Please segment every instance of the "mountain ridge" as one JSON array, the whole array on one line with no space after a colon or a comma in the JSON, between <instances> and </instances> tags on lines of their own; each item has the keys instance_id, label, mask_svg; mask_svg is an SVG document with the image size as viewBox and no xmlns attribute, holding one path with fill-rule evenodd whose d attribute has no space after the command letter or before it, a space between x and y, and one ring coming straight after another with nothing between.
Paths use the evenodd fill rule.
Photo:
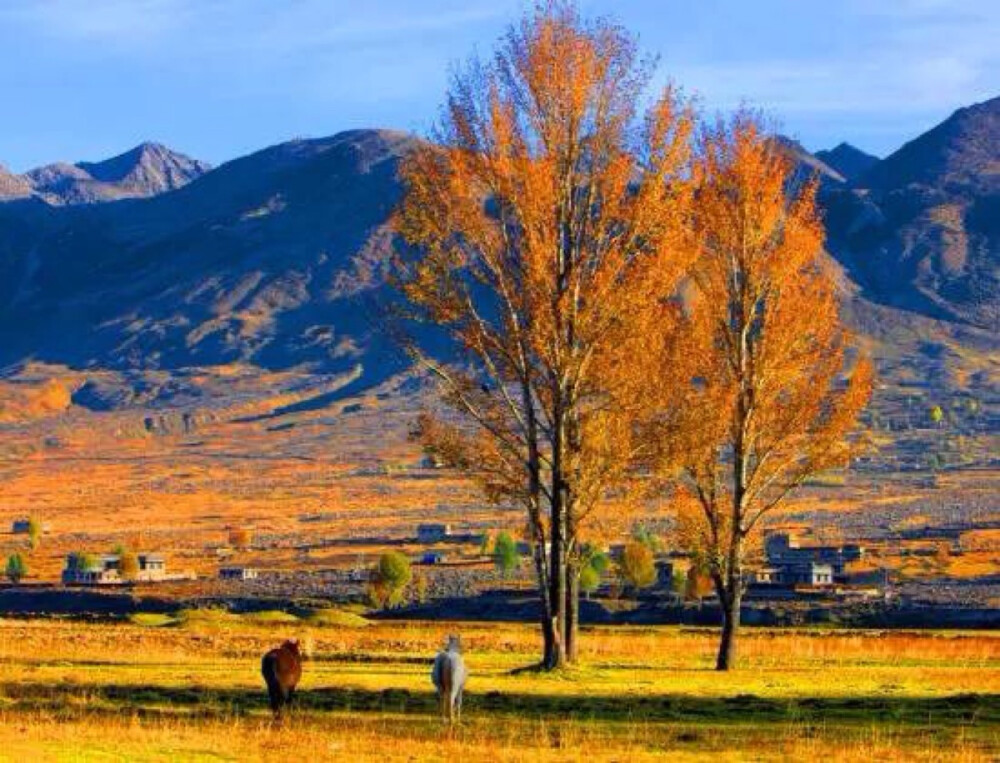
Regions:
<instances>
[{"instance_id":1,"label":"mountain ridge","mask_svg":"<svg viewBox=\"0 0 1000 763\"><path fill-rule=\"evenodd\" d=\"M846 181L850 182L861 176L873 166L879 162L879 158L861 150L847 142L841 142L832 149L818 151L813 155L840 174Z\"/></svg>"},{"instance_id":2,"label":"mountain ridge","mask_svg":"<svg viewBox=\"0 0 1000 763\"><path fill-rule=\"evenodd\" d=\"M864 188L886 190L899 189L911 185L946 185L948 190L959 191L982 190L986 185L993 191L1000 191L1000 96L960 108L943 121L903 145L874 166L859 179L858 185Z\"/></svg>"},{"instance_id":3,"label":"mountain ridge","mask_svg":"<svg viewBox=\"0 0 1000 763\"><path fill-rule=\"evenodd\" d=\"M56 162L37 167L19 175L13 175L0 167L0 201L35 196L53 206L92 204L131 198L147 198L178 189L211 170L211 165L154 142L144 142L118 155L95 162Z\"/></svg>"},{"instance_id":4,"label":"mountain ridge","mask_svg":"<svg viewBox=\"0 0 1000 763\"><path fill-rule=\"evenodd\" d=\"M847 187L835 190L824 199L829 244L832 250L871 297L896 306L913 309L930 316L959 321L1000 333L1000 97L961 109L871 167Z\"/></svg>"},{"instance_id":5,"label":"mountain ridge","mask_svg":"<svg viewBox=\"0 0 1000 763\"><path fill-rule=\"evenodd\" d=\"M420 139L399 131L368 129L348 131L322 138L292 140L231 160L167 192L104 203L52 205L35 194L0 204L0 367L31 359L79 368L165 369L247 362L269 369L308 367L337 374L360 367L359 384L377 383L402 365L364 307L389 293L388 265L399 244L387 221L402 192L398 174L399 161ZM908 222L896 210L897 189L865 189L789 138L777 137L778 144L795 160L801 174L821 173L820 204L825 217L830 252L841 264L862 298L927 316L984 326L976 311L964 311L961 294L953 306L912 274L923 273L892 247L901 235L920 240L922 216ZM68 165L78 171L122 182L157 145L144 144L103 163ZM987 261L996 263L996 235L989 242Z\"/></svg>"},{"instance_id":6,"label":"mountain ridge","mask_svg":"<svg viewBox=\"0 0 1000 763\"><path fill-rule=\"evenodd\" d=\"M24 201L0 205L0 242L17 238L20 256L0 258L0 366L27 357L79 367L165 368L247 362L277 369L314 363L335 374L355 366L363 356L387 343L359 317L356 299L385 285L383 274L393 241L386 222L399 197L397 162L415 138L388 131L354 131L323 139L290 141L229 162L170 193L107 204L36 208ZM372 378L384 376L380 358L369 363Z\"/></svg>"}]
</instances>

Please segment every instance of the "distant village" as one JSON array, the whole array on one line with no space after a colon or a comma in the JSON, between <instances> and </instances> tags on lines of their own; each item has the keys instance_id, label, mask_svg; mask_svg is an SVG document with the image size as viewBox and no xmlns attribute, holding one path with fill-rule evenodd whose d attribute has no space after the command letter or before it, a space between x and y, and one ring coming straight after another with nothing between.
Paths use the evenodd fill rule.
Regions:
<instances>
[{"instance_id":1,"label":"distant village","mask_svg":"<svg viewBox=\"0 0 1000 763\"><path fill-rule=\"evenodd\" d=\"M886 576L875 573L850 573L848 566L865 558L865 547L856 543L837 545L803 544L792 532L774 531L764 535L763 561L746 573L746 595L748 599L781 599L817 596L847 598L887 596ZM66 586L94 587L165 583L197 579L193 572L170 570L166 554L155 552L130 553L125 561L125 553L74 553L66 554L60 582ZM463 544L483 544L485 539L481 533L455 531L448 523L419 523L411 540L425 549L409 556L413 564L446 568L458 555L457 549ZM654 555L655 574L644 588L644 593L679 597L678 576L683 577L691 561L679 553L658 551ZM253 582L261 578L262 570L252 566L228 563L218 566L217 577L220 581ZM12 534L50 533L52 527L19 518L11 526ZM612 563L620 563L627 544L616 544L607 548L606 553ZM521 560L526 560L533 553L530 544L516 541L515 550ZM351 581L365 582L365 570L352 570Z\"/></svg>"}]
</instances>

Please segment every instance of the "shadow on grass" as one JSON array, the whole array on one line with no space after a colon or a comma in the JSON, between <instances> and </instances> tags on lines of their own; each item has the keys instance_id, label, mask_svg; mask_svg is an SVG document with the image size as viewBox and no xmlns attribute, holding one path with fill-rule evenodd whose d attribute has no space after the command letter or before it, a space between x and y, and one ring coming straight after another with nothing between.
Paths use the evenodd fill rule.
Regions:
<instances>
[{"instance_id":1,"label":"shadow on grass","mask_svg":"<svg viewBox=\"0 0 1000 763\"><path fill-rule=\"evenodd\" d=\"M936 725L1000 724L1000 694L963 694L944 697L883 697L879 696L766 698L746 694L729 697L697 697L685 694L654 694L641 696L569 695L488 692L466 694L465 706L468 713L571 720L672 722L720 724L751 721L758 723L816 722ZM40 710L71 715L77 711L160 715L179 714L204 717L242 715L267 709L265 692L241 688L166 687L155 685L20 682L6 684L1 688L10 710ZM297 695L297 709L307 712L339 711L436 715L436 699L431 692L412 692L405 689L372 690L348 687L325 687L301 690Z\"/></svg>"}]
</instances>

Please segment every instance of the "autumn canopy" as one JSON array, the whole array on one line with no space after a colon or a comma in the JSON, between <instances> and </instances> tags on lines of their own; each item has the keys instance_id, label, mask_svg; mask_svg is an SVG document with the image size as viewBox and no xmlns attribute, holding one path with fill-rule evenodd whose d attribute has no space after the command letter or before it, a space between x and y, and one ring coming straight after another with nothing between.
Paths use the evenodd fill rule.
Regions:
<instances>
[{"instance_id":1,"label":"autumn canopy","mask_svg":"<svg viewBox=\"0 0 1000 763\"><path fill-rule=\"evenodd\" d=\"M692 108L670 87L648 98L652 67L639 55L635 39L610 21L587 22L570 4L548 2L507 33L489 62L473 61L454 79L439 130L404 165L407 193L398 214L398 228L417 254L400 263L401 282L414 317L444 327L457 354L447 365L411 346L440 382L442 398L457 415L421 418L419 433L427 449L480 482L488 499L524 508L542 605L543 666L553 668L574 660L578 650L579 586L583 541L604 537L621 517L619 507L639 493L674 508L677 496L713 496L701 515L710 538L741 537L755 529L760 515L810 473L844 463L849 431L866 396L864 371L844 387L845 344L831 278L821 267L822 239L810 184L793 183L790 165L754 120L745 116L710 128L700 127ZM719 546L702 543L722 600L742 568L742 545L730 539Z\"/></svg>"}]
</instances>

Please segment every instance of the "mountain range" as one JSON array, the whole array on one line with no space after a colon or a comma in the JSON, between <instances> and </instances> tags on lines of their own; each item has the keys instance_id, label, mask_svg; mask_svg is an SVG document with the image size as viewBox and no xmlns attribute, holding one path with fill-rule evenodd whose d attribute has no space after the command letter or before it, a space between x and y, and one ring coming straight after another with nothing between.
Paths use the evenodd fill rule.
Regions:
<instances>
[{"instance_id":1,"label":"mountain range","mask_svg":"<svg viewBox=\"0 0 1000 763\"><path fill-rule=\"evenodd\" d=\"M398 164L418 139L402 132L357 129L327 138L286 142L213 168L156 144L145 144L104 162L48 165L20 176L0 170L0 369L33 360L85 369L148 370L245 363L271 369L310 368L327 374L355 370L373 384L402 367L363 306L389 288L384 275L396 242L387 221L400 196ZM1000 329L1000 106L999 98L963 109L881 161L845 143L814 155L789 139L780 140L806 173L821 175L820 199L828 230L828 249L853 284L854 300L952 324L987 337Z\"/></svg>"},{"instance_id":2,"label":"mountain range","mask_svg":"<svg viewBox=\"0 0 1000 763\"><path fill-rule=\"evenodd\" d=\"M0 165L0 202L29 197L37 197L52 205L88 204L130 198L146 198L180 188L209 171L212 166L174 151L158 143L146 142L120 155L99 162L55 163L37 168L16 176Z\"/></svg>"},{"instance_id":3,"label":"mountain range","mask_svg":"<svg viewBox=\"0 0 1000 763\"><path fill-rule=\"evenodd\" d=\"M880 161L876 161L840 187L824 189L823 199L826 215L829 248L871 298L938 318L965 323L1000 333L1000 97L958 111L938 125Z\"/></svg>"}]
</instances>

